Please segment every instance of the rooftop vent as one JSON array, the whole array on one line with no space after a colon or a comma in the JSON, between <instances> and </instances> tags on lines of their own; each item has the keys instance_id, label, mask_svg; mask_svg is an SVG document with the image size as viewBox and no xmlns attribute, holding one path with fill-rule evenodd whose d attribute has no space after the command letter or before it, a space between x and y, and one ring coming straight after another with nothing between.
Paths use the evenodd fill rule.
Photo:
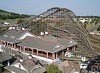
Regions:
<instances>
[{"instance_id":1,"label":"rooftop vent","mask_svg":"<svg viewBox=\"0 0 100 73\"><path fill-rule=\"evenodd\" d=\"M14 29L16 28L14 27L9 27L9 30Z\"/></svg>"},{"instance_id":2,"label":"rooftop vent","mask_svg":"<svg viewBox=\"0 0 100 73\"><path fill-rule=\"evenodd\" d=\"M46 36L48 33L46 30L45 32Z\"/></svg>"},{"instance_id":3,"label":"rooftop vent","mask_svg":"<svg viewBox=\"0 0 100 73\"><path fill-rule=\"evenodd\" d=\"M16 37L12 36L10 37L13 39Z\"/></svg>"},{"instance_id":4,"label":"rooftop vent","mask_svg":"<svg viewBox=\"0 0 100 73\"><path fill-rule=\"evenodd\" d=\"M4 37L7 37L7 35L4 35Z\"/></svg>"},{"instance_id":5,"label":"rooftop vent","mask_svg":"<svg viewBox=\"0 0 100 73\"><path fill-rule=\"evenodd\" d=\"M43 36L44 34L44 32L42 32L39 34Z\"/></svg>"},{"instance_id":6,"label":"rooftop vent","mask_svg":"<svg viewBox=\"0 0 100 73\"><path fill-rule=\"evenodd\" d=\"M69 43L73 43L72 39Z\"/></svg>"},{"instance_id":7,"label":"rooftop vent","mask_svg":"<svg viewBox=\"0 0 100 73\"><path fill-rule=\"evenodd\" d=\"M55 47L55 48L59 48L61 46L57 44Z\"/></svg>"}]
</instances>

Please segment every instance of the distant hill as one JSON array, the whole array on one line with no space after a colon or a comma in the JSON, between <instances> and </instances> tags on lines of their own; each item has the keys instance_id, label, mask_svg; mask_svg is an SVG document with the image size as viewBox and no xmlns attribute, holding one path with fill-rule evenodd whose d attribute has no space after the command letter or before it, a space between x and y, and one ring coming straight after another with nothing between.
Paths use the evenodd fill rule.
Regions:
<instances>
[{"instance_id":1,"label":"distant hill","mask_svg":"<svg viewBox=\"0 0 100 73\"><path fill-rule=\"evenodd\" d=\"M5 11L0 9L0 13L10 13L6 11Z\"/></svg>"},{"instance_id":2,"label":"distant hill","mask_svg":"<svg viewBox=\"0 0 100 73\"><path fill-rule=\"evenodd\" d=\"M3 10L0 9L0 19L4 20L6 19L10 19L23 18L27 18L31 16L29 15L23 14L13 13L15 12L10 12Z\"/></svg>"}]
</instances>

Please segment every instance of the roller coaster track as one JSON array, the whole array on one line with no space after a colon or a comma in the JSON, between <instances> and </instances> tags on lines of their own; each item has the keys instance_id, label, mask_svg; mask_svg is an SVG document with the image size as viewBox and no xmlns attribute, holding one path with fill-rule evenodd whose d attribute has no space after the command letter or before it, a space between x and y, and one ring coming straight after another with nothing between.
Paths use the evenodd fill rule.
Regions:
<instances>
[{"instance_id":1,"label":"roller coaster track","mask_svg":"<svg viewBox=\"0 0 100 73\"><path fill-rule=\"evenodd\" d=\"M92 46L93 44L91 40L91 36L92 37L89 33L82 25L83 24L80 24L76 21L78 20L74 13L72 11L68 10L69 9L54 7L56 8L52 8L43 13L39 15L34 18L32 18L28 20L27 20L20 25L18 26L30 29L35 31L38 30L39 30L39 26L40 24L41 26L42 22L46 24L45 28L46 26L46 29L44 29L52 34L56 34L57 36L66 37L69 35L71 36L75 36L76 39L77 37L77 41L79 44L80 49L85 50L86 53L89 54L96 54L94 47ZM31 27L36 26L35 28L38 28L38 29L33 30L35 29ZM63 36L60 35L64 34L63 35ZM94 39L93 37L92 39ZM41 33L41 30L40 31Z\"/></svg>"},{"instance_id":2,"label":"roller coaster track","mask_svg":"<svg viewBox=\"0 0 100 73\"><path fill-rule=\"evenodd\" d=\"M48 10L46 11L48 12L45 12L33 18L31 18L27 20L20 25L18 26L26 28L32 24L25 24L28 22L34 21L34 23L38 22L47 17L59 11L58 8L52 8ZM52 10L52 11L51 12L51 10ZM49 14L48 15L48 13L49 13Z\"/></svg>"},{"instance_id":3,"label":"roller coaster track","mask_svg":"<svg viewBox=\"0 0 100 73\"><path fill-rule=\"evenodd\" d=\"M9 24L11 25L0 25L0 28L9 27L16 27L18 25L14 24Z\"/></svg>"}]
</instances>

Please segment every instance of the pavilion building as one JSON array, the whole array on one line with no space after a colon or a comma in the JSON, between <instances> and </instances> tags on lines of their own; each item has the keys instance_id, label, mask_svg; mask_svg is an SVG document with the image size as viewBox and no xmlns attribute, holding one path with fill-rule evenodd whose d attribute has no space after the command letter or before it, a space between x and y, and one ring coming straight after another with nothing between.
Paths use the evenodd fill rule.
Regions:
<instances>
[{"instance_id":1,"label":"pavilion building","mask_svg":"<svg viewBox=\"0 0 100 73\"><path fill-rule=\"evenodd\" d=\"M66 51L67 52L72 52L70 51L74 52L77 44L73 39L66 39L55 37L51 35L50 34L46 35L45 34L40 36L35 36L30 33L30 32L23 30L10 30L8 31L4 34L0 36L0 45L4 47L8 47L12 49L17 50L20 52L27 53L29 54L38 56L43 57L47 59L51 59L53 60L57 58L59 58L65 56Z\"/></svg>"}]
</instances>

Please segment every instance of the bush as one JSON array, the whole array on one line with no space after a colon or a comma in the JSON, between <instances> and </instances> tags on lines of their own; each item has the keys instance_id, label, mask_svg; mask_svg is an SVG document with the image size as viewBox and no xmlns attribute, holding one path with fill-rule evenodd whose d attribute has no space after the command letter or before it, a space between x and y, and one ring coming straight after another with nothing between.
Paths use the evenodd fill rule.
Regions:
<instances>
[{"instance_id":1,"label":"bush","mask_svg":"<svg viewBox=\"0 0 100 73\"><path fill-rule=\"evenodd\" d=\"M97 29L97 31L100 31L100 25Z\"/></svg>"},{"instance_id":2,"label":"bush","mask_svg":"<svg viewBox=\"0 0 100 73\"><path fill-rule=\"evenodd\" d=\"M0 69L0 73L2 73L3 70L1 66Z\"/></svg>"},{"instance_id":3,"label":"bush","mask_svg":"<svg viewBox=\"0 0 100 73\"><path fill-rule=\"evenodd\" d=\"M52 65L47 65L46 69L47 73L61 73L61 72L57 66L58 65L50 64Z\"/></svg>"}]
</instances>

